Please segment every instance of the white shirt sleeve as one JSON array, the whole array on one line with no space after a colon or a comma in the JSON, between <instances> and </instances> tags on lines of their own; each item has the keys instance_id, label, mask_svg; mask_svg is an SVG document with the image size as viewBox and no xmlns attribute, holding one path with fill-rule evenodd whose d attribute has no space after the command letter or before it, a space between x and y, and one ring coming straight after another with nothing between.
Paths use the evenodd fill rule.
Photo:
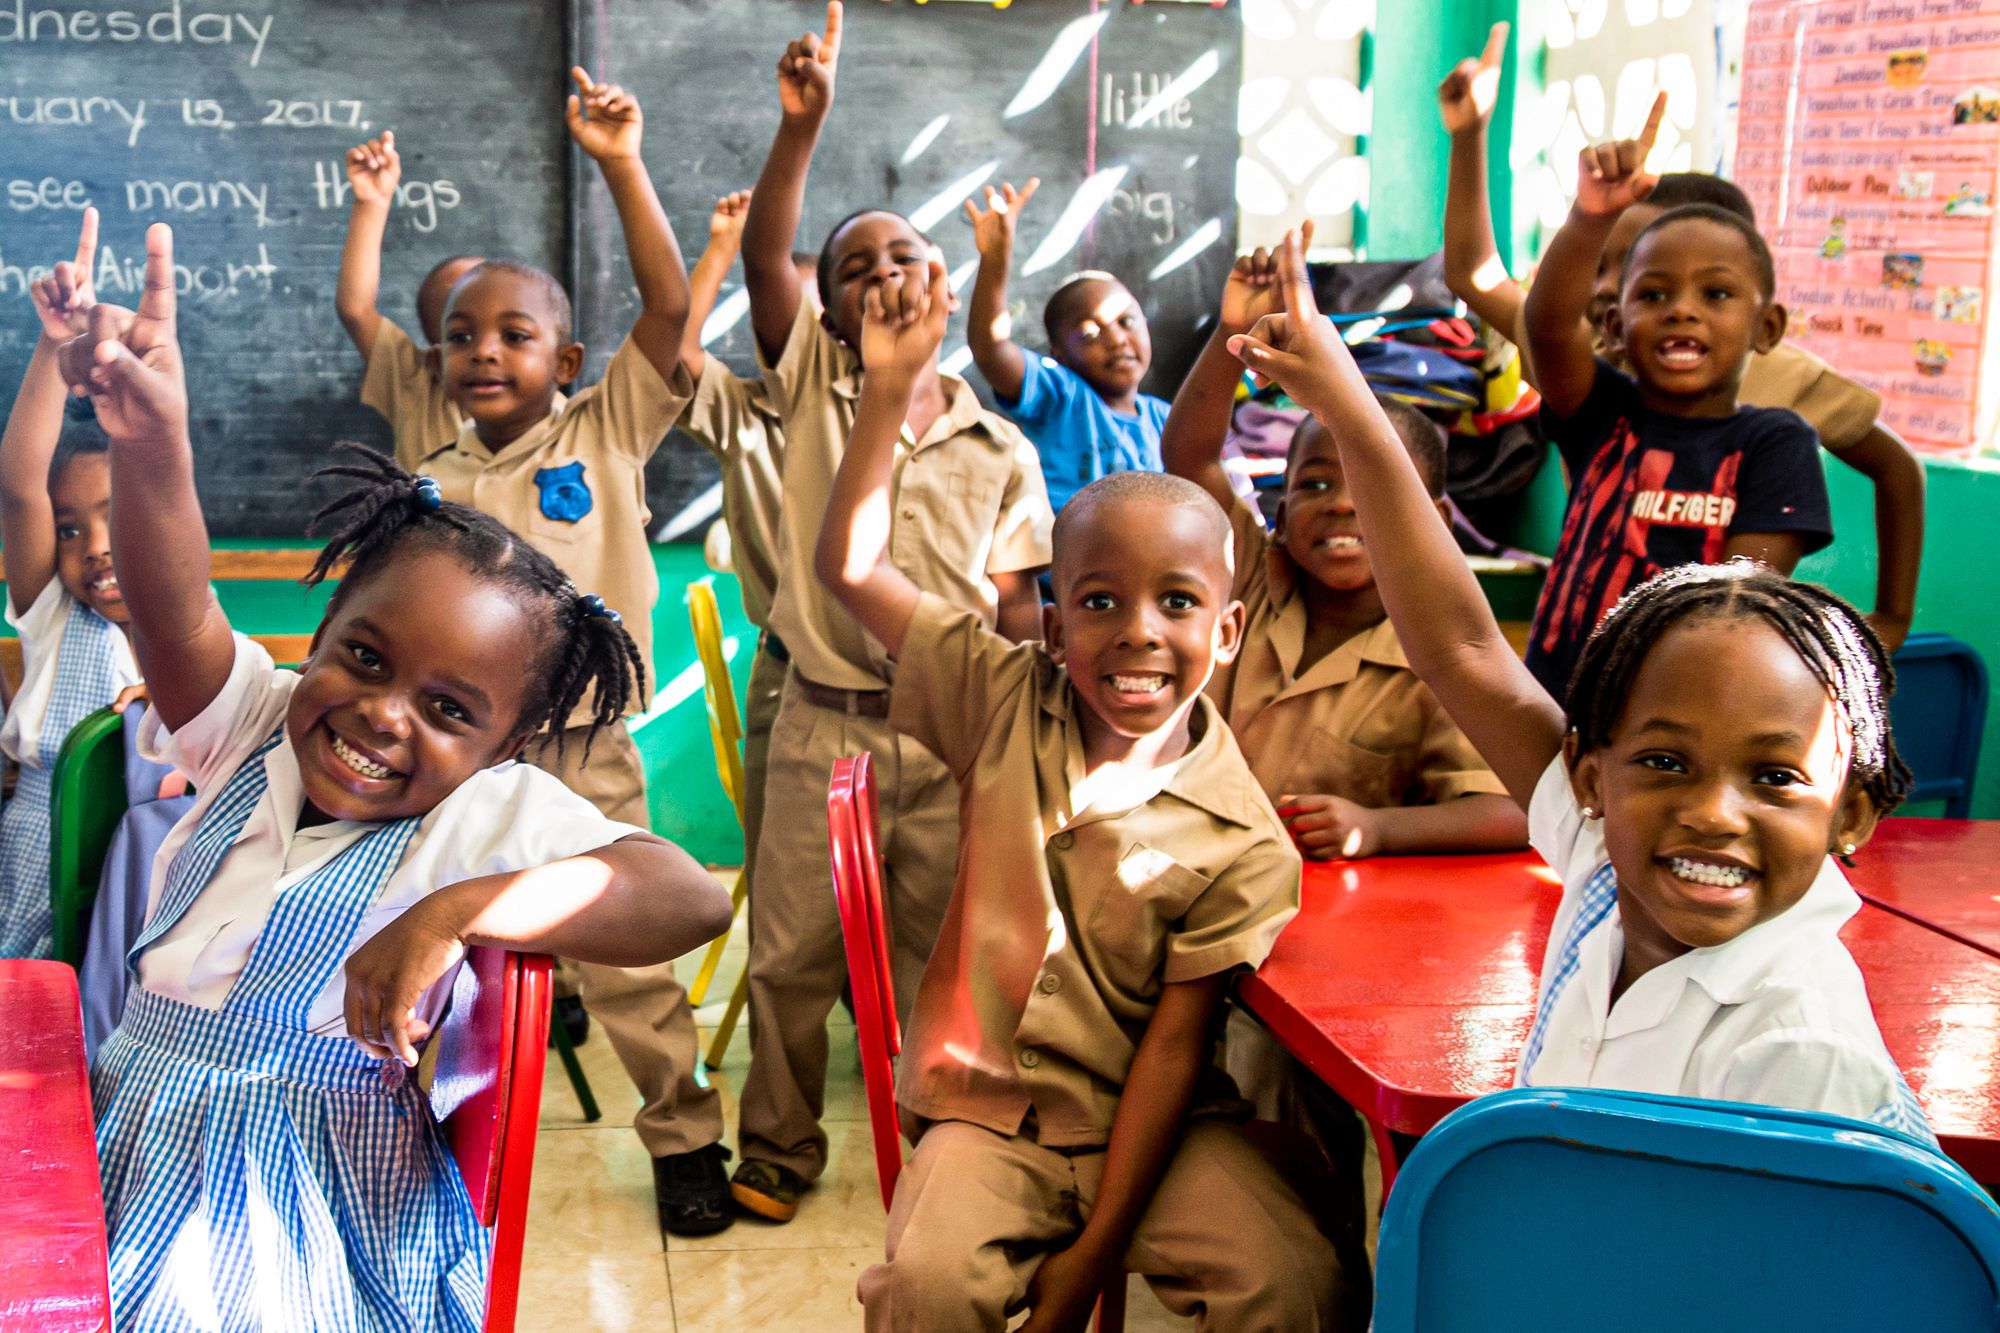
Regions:
<instances>
[{"instance_id":1,"label":"white shirt sleeve","mask_svg":"<svg viewBox=\"0 0 2000 1333\"><path fill-rule=\"evenodd\" d=\"M41 727L53 692L60 644L70 613L77 604L54 574L25 613L16 614L10 597L6 602L5 621L16 630L21 643L23 664L22 683L0 725L0 751L18 762L31 762L40 751ZM141 680L126 637L115 635L116 678L121 688Z\"/></svg>"},{"instance_id":2,"label":"white shirt sleeve","mask_svg":"<svg viewBox=\"0 0 2000 1333\"><path fill-rule=\"evenodd\" d=\"M227 681L205 709L175 732L167 730L156 709L148 709L141 724L138 748L144 758L172 765L184 772L199 791L213 786L217 777L233 773L273 732L285 716L291 694L299 679L296 672L276 669L266 649L241 633L234 635L236 655Z\"/></svg>"}]
</instances>

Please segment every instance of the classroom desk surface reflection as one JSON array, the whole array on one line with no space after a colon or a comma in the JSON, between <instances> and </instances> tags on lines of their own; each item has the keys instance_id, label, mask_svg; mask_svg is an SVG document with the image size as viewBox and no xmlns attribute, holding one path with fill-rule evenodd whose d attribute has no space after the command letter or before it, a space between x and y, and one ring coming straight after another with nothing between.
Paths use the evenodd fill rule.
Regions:
<instances>
[{"instance_id":1,"label":"classroom desk surface reflection","mask_svg":"<svg viewBox=\"0 0 2000 1333\"><path fill-rule=\"evenodd\" d=\"M51 962L0 960L0 1164L0 1328L34 1329L41 1333L110 1329L105 1227L75 974L67 966Z\"/></svg>"},{"instance_id":2,"label":"classroom desk surface reflection","mask_svg":"<svg viewBox=\"0 0 2000 1333\"><path fill-rule=\"evenodd\" d=\"M1543 954L1561 891L1552 874L1533 853L1452 857L1385 857L1355 864L1307 863L1302 908L1262 968L1242 985L1242 999L1307 1067L1377 1124L1404 1134L1421 1134L1465 1100L1507 1087L1530 1027ZM1864 973L1884 1038L1950 1155L1982 1182L2000 1181L2000 959L1873 904L1866 904L1842 935ZM1919 830L1901 830L1876 856L1892 848L1901 872L1921 879L1932 842ZM1940 839L1941 857L1951 856L1951 840Z\"/></svg>"}]
</instances>

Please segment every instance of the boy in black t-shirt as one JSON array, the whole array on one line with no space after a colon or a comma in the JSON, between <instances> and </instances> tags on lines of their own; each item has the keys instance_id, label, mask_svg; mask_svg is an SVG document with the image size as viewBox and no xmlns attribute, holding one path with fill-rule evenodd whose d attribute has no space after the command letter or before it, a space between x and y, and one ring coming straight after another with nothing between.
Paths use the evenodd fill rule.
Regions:
<instances>
[{"instance_id":1,"label":"boy in black t-shirt","mask_svg":"<svg viewBox=\"0 0 2000 1333\"><path fill-rule=\"evenodd\" d=\"M1630 376L1595 356L1586 320L1599 256L1621 212L1648 197L1658 178L1643 169L1665 106L1661 99L1639 139L1587 148L1581 155L1578 196L1567 221L1553 239L1526 302L1525 327L1549 436L1562 451L1572 486L1560 541L1535 616L1526 663L1553 695L1564 698L1578 653L1600 618L1629 590L1666 567L1748 555L1788 575L1801 557L1831 542L1829 504L1814 430L1791 410L1739 407L1737 393L1751 353L1769 351L1782 340L1786 312L1775 300L1772 256L1755 228L1733 213L1705 204L1669 210L1638 235L1627 254L1617 308L1608 318L1633 367Z\"/></svg>"}]
</instances>

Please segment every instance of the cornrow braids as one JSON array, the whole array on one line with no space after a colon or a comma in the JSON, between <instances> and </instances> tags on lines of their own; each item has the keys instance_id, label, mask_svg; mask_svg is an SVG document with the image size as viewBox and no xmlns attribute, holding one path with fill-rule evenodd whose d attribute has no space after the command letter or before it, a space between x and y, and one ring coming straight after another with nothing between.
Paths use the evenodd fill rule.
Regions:
<instances>
[{"instance_id":1,"label":"cornrow braids","mask_svg":"<svg viewBox=\"0 0 2000 1333\"><path fill-rule=\"evenodd\" d=\"M1741 558L1722 564L1678 566L1653 577L1628 594L1603 619L1582 650L1568 689L1567 711L1579 754L1607 745L1645 657L1673 626L1698 617L1761 620L1782 635L1828 692L1851 739L1851 771L1881 815L1889 814L1906 797L1913 779L1893 744L1888 707L1896 676L1887 649L1854 607L1826 589L1792 580L1754 561Z\"/></svg>"},{"instance_id":2,"label":"cornrow braids","mask_svg":"<svg viewBox=\"0 0 2000 1333\"><path fill-rule=\"evenodd\" d=\"M329 539L302 583L315 586L342 564L347 566L326 612L330 619L348 593L399 559L423 550L449 554L466 569L512 592L534 624L545 626L536 657L525 665L529 689L517 727L527 731L555 730L560 755L566 720L594 688L585 758L598 730L616 723L646 691L645 670L637 646L600 597L581 594L556 564L488 514L444 499L433 480L404 472L390 457L357 442L339 442L334 448L354 461L332 464L313 476L351 478L360 483L318 509L308 530L314 536L331 529Z\"/></svg>"}]
</instances>

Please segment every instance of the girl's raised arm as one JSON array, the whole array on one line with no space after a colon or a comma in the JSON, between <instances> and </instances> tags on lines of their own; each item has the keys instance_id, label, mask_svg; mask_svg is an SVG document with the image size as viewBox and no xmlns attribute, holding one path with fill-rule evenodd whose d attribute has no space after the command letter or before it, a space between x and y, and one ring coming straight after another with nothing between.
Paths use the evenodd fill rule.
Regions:
<instances>
[{"instance_id":1,"label":"girl's raised arm","mask_svg":"<svg viewBox=\"0 0 2000 1333\"><path fill-rule=\"evenodd\" d=\"M1288 232L1278 260L1286 313L1263 318L1251 333L1231 339L1230 346L1254 373L1280 383L1291 397L1314 413L1338 442L1379 590L1408 660L1525 810L1542 773L1561 748L1567 725L1562 711L1515 655L1405 448L1335 329L1317 311L1298 238Z\"/></svg>"},{"instance_id":2,"label":"girl's raised arm","mask_svg":"<svg viewBox=\"0 0 2000 1333\"><path fill-rule=\"evenodd\" d=\"M134 652L155 706L168 729L177 729L202 712L226 684L235 656L230 626L210 586L208 535L195 488L183 359L177 341L172 234L164 223L148 229L145 289L136 313L101 304L92 309L88 330L61 349L64 378L88 391L111 444L112 505L110 521L113 556L130 614Z\"/></svg>"}]
</instances>

